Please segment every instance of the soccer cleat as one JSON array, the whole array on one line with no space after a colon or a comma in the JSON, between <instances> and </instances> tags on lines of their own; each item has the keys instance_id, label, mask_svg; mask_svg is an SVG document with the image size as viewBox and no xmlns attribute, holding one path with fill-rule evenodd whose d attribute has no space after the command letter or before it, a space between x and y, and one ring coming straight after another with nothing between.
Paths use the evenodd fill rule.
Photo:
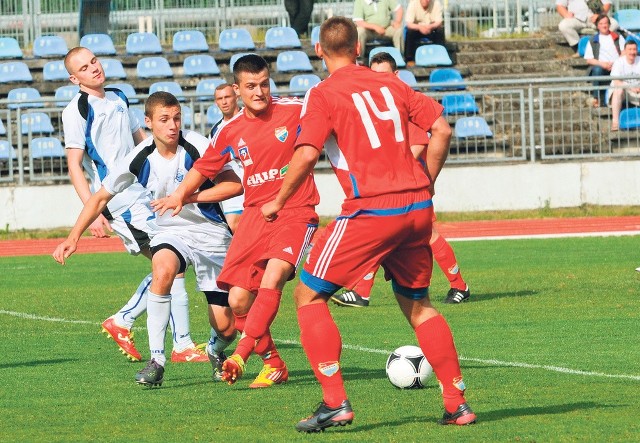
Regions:
<instances>
[{"instance_id":1,"label":"soccer cleat","mask_svg":"<svg viewBox=\"0 0 640 443\"><path fill-rule=\"evenodd\" d=\"M221 379L226 382L230 385L234 384L237 380L241 378L245 370L245 363L241 356L237 354L233 354L223 362L222 369Z\"/></svg>"},{"instance_id":2,"label":"soccer cleat","mask_svg":"<svg viewBox=\"0 0 640 443\"><path fill-rule=\"evenodd\" d=\"M135 347L135 345L132 332L127 328L119 326L116 324L113 316L106 319L102 324L102 332L113 339L116 343L121 352L125 355L125 357L131 361L136 362L141 361L141 355Z\"/></svg>"},{"instance_id":3,"label":"soccer cleat","mask_svg":"<svg viewBox=\"0 0 640 443\"><path fill-rule=\"evenodd\" d=\"M361 296L356 292L351 290L336 295L335 293L330 299L336 304L341 306L354 307L367 307L369 304L369 298L365 298Z\"/></svg>"},{"instance_id":4,"label":"soccer cleat","mask_svg":"<svg viewBox=\"0 0 640 443\"><path fill-rule=\"evenodd\" d=\"M640 267L639 267L635 269L637 270L636 271L640 272Z\"/></svg>"},{"instance_id":5,"label":"soccer cleat","mask_svg":"<svg viewBox=\"0 0 640 443\"><path fill-rule=\"evenodd\" d=\"M151 359L144 368L135 375L135 381L139 384L145 385L146 387L161 386L162 385L164 372L164 367L157 363L155 359Z\"/></svg>"},{"instance_id":6,"label":"soccer cleat","mask_svg":"<svg viewBox=\"0 0 640 443\"><path fill-rule=\"evenodd\" d=\"M265 364L259 374L253 382L248 386L251 388L266 388L270 387L275 384L279 384L284 383L288 380L288 370L285 364L283 367L278 368L274 368L269 364Z\"/></svg>"},{"instance_id":7,"label":"soccer cleat","mask_svg":"<svg viewBox=\"0 0 640 443\"><path fill-rule=\"evenodd\" d=\"M210 354L207 350L207 355L210 362L212 366L212 377L213 381L222 381L222 368L223 362L228 358L223 351L217 353L215 352Z\"/></svg>"},{"instance_id":8,"label":"soccer cleat","mask_svg":"<svg viewBox=\"0 0 640 443\"><path fill-rule=\"evenodd\" d=\"M464 403L459 406L455 412L450 413L445 410L443 418L437 422L442 425L468 425L476 423L476 416L467 403Z\"/></svg>"},{"instance_id":9,"label":"soccer cleat","mask_svg":"<svg viewBox=\"0 0 640 443\"><path fill-rule=\"evenodd\" d=\"M173 350L171 356L171 361L176 363L183 362L208 362L209 358L207 355L206 351L202 349L202 345L197 347L194 343L192 346L187 348L182 351Z\"/></svg>"},{"instance_id":10,"label":"soccer cleat","mask_svg":"<svg viewBox=\"0 0 640 443\"><path fill-rule=\"evenodd\" d=\"M446 299L445 297L444 303L450 304L454 304L461 303L467 301L470 297L470 292L468 286L463 290L452 288L448 291Z\"/></svg>"},{"instance_id":11,"label":"soccer cleat","mask_svg":"<svg viewBox=\"0 0 640 443\"><path fill-rule=\"evenodd\" d=\"M354 416L349 400L344 400L339 407L334 409L330 408L323 402L320 403L313 415L298 422L295 427L297 431L310 433L315 432L323 432L325 428L336 426L344 426L352 423Z\"/></svg>"}]
</instances>

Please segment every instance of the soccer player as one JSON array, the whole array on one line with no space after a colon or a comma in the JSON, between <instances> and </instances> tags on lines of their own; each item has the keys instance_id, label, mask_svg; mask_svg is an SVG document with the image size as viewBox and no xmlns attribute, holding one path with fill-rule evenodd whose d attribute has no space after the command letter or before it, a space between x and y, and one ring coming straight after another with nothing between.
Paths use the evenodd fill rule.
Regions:
<instances>
[{"instance_id":1,"label":"soccer player","mask_svg":"<svg viewBox=\"0 0 640 443\"><path fill-rule=\"evenodd\" d=\"M119 89L105 87L105 77L103 68L98 58L88 48L76 47L69 51L64 61L71 82L79 86L80 90L63 111L62 116L69 174L73 185L84 205L100 187L101 180L139 143L147 137L135 116L128 111L128 99ZM111 200L105 209L88 228L95 237L108 237L113 231L119 236L130 254L151 258L147 220L155 217L149 206L149 195L141 185L131 187ZM136 348L131 330L135 319L146 311L147 301L147 291L152 278L150 273L142 281L130 299L120 311L106 319L102 324L102 330L115 341L122 353L131 361L140 361L142 357ZM195 346L190 336L188 298L184 278L180 276L174 280L172 311L173 346L172 361L181 362L208 361L207 355ZM89 176L89 182L85 177L85 170Z\"/></svg>"},{"instance_id":2,"label":"soccer player","mask_svg":"<svg viewBox=\"0 0 640 443\"><path fill-rule=\"evenodd\" d=\"M151 243L153 277L147 299L147 324L151 357L146 367L136 374L136 382L151 386L162 384L166 359L164 352L164 337L170 316L171 290L176 275L184 273L187 267L192 265L196 274L198 289L204 292L210 306L212 322L221 340L231 341L235 333L232 314L228 306L228 294L217 287L215 279L219 273L232 236L218 203L204 203L220 201L243 192L241 183L230 166L223 165L215 187L211 181L203 182L199 193L190 196L180 216L158 216L150 224L154 232ZM67 239L56 248L52 256L61 264L76 250L78 240L83 231L97 218L108 202L132 186L141 186L155 197L163 197L175 189L196 160L201 157L208 146L207 138L191 131L181 131L181 108L177 99L168 92L157 92L149 96L145 104L145 121L153 135L141 143L113 170L103 179L101 188L88 200Z\"/></svg>"},{"instance_id":3,"label":"soccer player","mask_svg":"<svg viewBox=\"0 0 640 443\"><path fill-rule=\"evenodd\" d=\"M430 244L434 258L450 283L450 289L443 303L460 303L469 299L470 293L468 286L462 277L453 249L445 238L441 236L433 225ZM350 290L332 296L331 300L340 306L357 307L365 307L369 305L371 292L374 282L374 278L378 268L375 268L370 272ZM417 125L409 122L408 140L411 151L418 155L418 159L424 166L426 159L427 146L429 141L426 131L422 131ZM388 52L379 52L374 55L370 62L370 69L376 72L398 73L395 60Z\"/></svg>"},{"instance_id":4,"label":"soccer player","mask_svg":"<svg viewBox=\"0 0 640 443\"><path fill-rule=\"evenodd\" d=\"M433 185L446 159L452 130L441 115L443 109L436 101L412 89L392 74L380 74L355 64L360 51L355 25L346 17L333 17L322 23L316 52L326 63L330 76L307 92L301 119L301 129L287 175L276 198L261 208L266 221L278 219L278 214L313 169L323 145L346 195L341 214L314 242L294 293L302 345L322 389L324 400L311 416L297 423L296 430L304 432L319 432L328 427L352 423L354 414L346 393L341 371L341 336L327 306L328 299L341 287L350 287L372 268L382 264L401 310L414 330L419 344L441 384L445 411L440 423L461 425L475 423L476 417L464 398L465 388L451 331L446 321L431 304L428 294L432 265L431 249L429 245L433 211L431 198ZM425 171L412 155L407 140L409 120L431 134Z\"/></svg>"},{"instance_id":5,"label":"soccer player","mask_svg":"<svg viewBox=\"0 0 640 443\"><path fill-rule=\"evenodd\" d=\"M234 89L245 105L242 111L225 124L213 140L204 157L196 162L176 191L164 200L151 203L161 215L168 209L175 208L173 213L179 212L183 201L205 180L215 176L223 166L235 157L239 157L244 167L245 208L218 281L220 288L229 289L229 302L234 313L236 329L244 332L235 351L223 365L223 379L232 385L244 374L246 362L252 352L261 356L265 364L250 388L263 388L287 381L288 371L271 338L270 327L277 313L285 283L291 279L317 227L318 219L315 208L319 198L311 172L301 179L298 191L293 194L277 219L270 223L265 222L260 209L261 205L275 197L286 174L298 131L302 102L296 99L270 97L268 64L261 56L251 54L240 57L234 66Z\"/></svg>"}]
</instances>

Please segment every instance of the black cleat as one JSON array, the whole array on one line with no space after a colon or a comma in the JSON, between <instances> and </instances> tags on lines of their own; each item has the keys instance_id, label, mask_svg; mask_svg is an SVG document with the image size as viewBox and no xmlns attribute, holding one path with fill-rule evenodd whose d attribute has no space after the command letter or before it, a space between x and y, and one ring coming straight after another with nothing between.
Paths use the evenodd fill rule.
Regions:
<instances>
[{"instance_id":1,"label":"black cleat","mask_svg":"<svg viewBox=\"0 0 640 443\"><path fill-rule=\"evenodd\" d=\"M151 359L144 368L135 375L135 381L139 384L145 385L146 387L161 386L162 385L164 372L164 367L160 365L153 359Z\"/></svg>"},{"instance_id":2,"label":"black cleat","mask_svg":"<svg viewBox=\"0 0 640 443\"><path fill-rule=\"evenodd\" d=\"M218 353L214 352L213 354L209 352L207 348L207 354L210 362L212 366L212 377L213 381L222 381L222 365L227 358L226 354L222 351Z\"/></svg>"},{"instance_id":3,"label":"black cleat","mask_svg":"<svg viewBox=\"0 0 640 443\"><path fill-rule=\"evenodd\" d=\"M443 302L449 304L454 304L461 303L467 301L470 297L470 293L468 285L465 290L461 290L453 288L448 291L447 296Z\"/></svg>"},{"instance_id":4,"label":"black cleat","mask_svg":"<svg viewBox=\"0 0 640 443\"><path fill-rule=\"evenodd\" d=\"M356 292L352 290L344 292L340 294L332 295L331 299L334 303L341 306L352 307L367 307L369 304L369 299L361 296Z\"/></svg>"},{"instance_id":5,"label":"black cleat","mask_svg":"<svg viewBox=\"0 0 640 443\"><path fill-rule=\"evenodd\" d=\"M467 403L462 403L455 412L449 413L445 410L443 418L437 422L442 425L470 425L476 423L476 416Z\"/></svg>"},{"instance_id":6,"label":"black cleat","mask_svg":"<svg viewBox=\"0 0 640 443\"><path fill-rule=\"evenodd\" d=\"M344 400L338 408L332 409L326 406L325 402L321 402L313 415L298 422L295 427L297 431L310 433L315 432L323 432L325 428L336 426L344 426L352 423L354 416L349 400Z\"/></svg>"}]
</instances>

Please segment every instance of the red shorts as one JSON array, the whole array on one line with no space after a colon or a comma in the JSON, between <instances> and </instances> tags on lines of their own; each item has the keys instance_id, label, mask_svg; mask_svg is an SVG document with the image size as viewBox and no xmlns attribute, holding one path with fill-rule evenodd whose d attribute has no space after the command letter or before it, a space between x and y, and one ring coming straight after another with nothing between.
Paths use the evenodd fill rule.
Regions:
<instances>
[{"instance_id":1,"label":"red shorts","mask_svg":"<svg viewBox=\"0 0 640 443\"><path fill-rule=\"evenodd\" d=\"M216 282L220 288L226 290L233 286L238 286L253 292L258 290L268 260L274 258L286 261L297 267L311 240L318 226L318 217L313 207L308 207L285 209L279 212L276 221L269 223L265 221L259 207L245 208L237 229L234 235L220 274ZM293 273L290 279L294 277Z\"/></svg>"}]
</instances>

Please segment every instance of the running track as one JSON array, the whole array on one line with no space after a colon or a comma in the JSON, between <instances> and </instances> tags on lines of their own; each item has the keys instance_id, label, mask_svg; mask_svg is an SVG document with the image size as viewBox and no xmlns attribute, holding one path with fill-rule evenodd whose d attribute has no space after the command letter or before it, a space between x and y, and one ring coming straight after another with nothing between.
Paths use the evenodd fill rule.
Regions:
<instances>
[{"instance_id":1,"label":"running track","mask_svg":"<svg viewBox=\"0 0 640 443\"><path fill-rule=\"evenodd\" d=\"M580 236L640 235L640 216L622 217L557 218L544 219L481 221L446 223L436 222L437 229L446 239L457 240L505 239L526 238L544 238ZM0 241L0 256L49 255L63 239L43 239L41 240L18 240ZM83 237L79 243L77 253L116 252L120 251L124 252L124 247L117 237L102 239Z\"/></svg>"}]
</instances>

